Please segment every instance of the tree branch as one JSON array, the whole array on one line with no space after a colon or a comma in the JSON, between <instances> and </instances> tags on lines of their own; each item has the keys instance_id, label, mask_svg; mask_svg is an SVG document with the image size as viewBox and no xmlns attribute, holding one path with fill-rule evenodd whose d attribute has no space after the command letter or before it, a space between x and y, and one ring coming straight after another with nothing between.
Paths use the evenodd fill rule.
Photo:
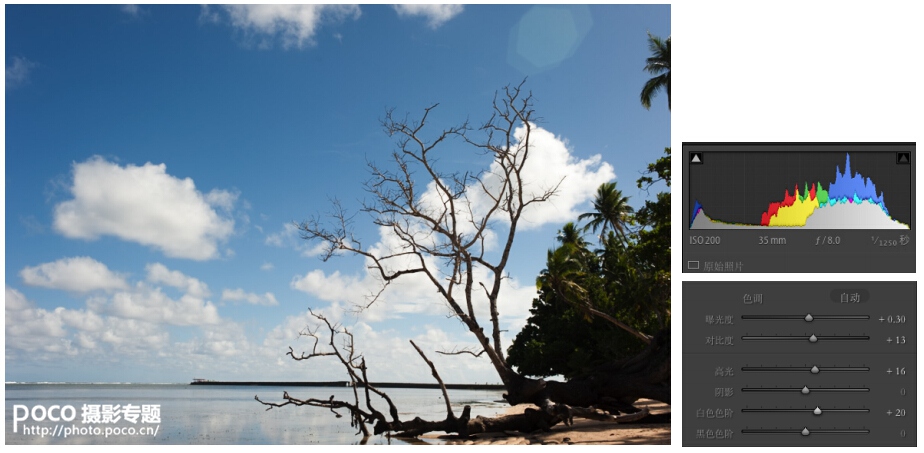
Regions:
<instances>
[{"instance_id":1,"label":"tree branch","mask_svg":"<svg viewBox=\"0 0 924 453\"><path fill-rule=\"evenodd\" d=\"M446 352L444 351L435 351L439 354L444 355L456 355L469 354L475 357L479 357L486 352L482 349L480 352L476 353L472 350L468 348L463 348L465 349L457 350L453 349L453 351Z\"/></svg>"},{"instance_id":2,"label":"tree branch","mask_svg":"<svg viewBox=\"0 0 924 453\"><path fill-rule=\"evenodd\" d=\"M433 363L428 359L420 348L411 340L409 340L418 353L431 369L432 376L436 379L440 386L446 406L448 419L455 419L451 406L450 400L448 396L447 390Z\"/></svg>"}]
</instances>

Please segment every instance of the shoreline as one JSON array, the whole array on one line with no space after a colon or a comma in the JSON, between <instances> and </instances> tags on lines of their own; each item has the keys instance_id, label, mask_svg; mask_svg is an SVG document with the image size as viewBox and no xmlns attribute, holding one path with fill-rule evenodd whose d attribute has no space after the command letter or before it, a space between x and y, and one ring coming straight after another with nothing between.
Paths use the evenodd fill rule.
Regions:
<instances>
[{"instance_id":1,"label":"shoreline","mask_svg":"<svg viewBox=\"0 0 924 453\"><path fill-rule=\"evenodd\" d=\"M532 444L551 445L557 444L582 445L671 445L671 423L642 423L624 424L575 418L573 426L567 426L561 423L554 426L547 432L522 433L516 432L477 434L474 439L454 439L445 434L430 433L420 437L424 439L438 439L452 445L528 445ZM641 400L635 404L639 407L648 407L652 415L670 413L670 405L650 400ZM495 416L520 414L527 408L537 408L529 403L506 408Z\"/></svg>"},{"instance_id":2,"label":"shoreline","mask_svg":"<svg viewBox=\"0 0 924 453\"><path fill-rule=\"evenodd\" d=\"M274 386L303 387L351 387L350 381L320 381L318 382L306 381L221 381L198 379L189 383L188 385L201 386ZM413 383L391 382L372 382L371 385L377 388L398 388L421 389L441 389L439 383ZM444 384L448 390L503 390L504 386L500 384ZM364 383L357 383L357 387L364 387Z\"/></svg>"}]
</instances>

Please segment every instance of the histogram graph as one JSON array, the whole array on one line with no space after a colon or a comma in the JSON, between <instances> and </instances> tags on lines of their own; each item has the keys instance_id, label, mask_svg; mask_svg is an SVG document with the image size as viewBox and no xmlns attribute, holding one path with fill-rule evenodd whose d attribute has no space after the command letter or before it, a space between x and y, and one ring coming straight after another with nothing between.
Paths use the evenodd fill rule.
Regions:
<instances>
[{"instance_id":1,"label":"histogram graph","mask_svg":"<svg viewBox=\"0 0 924 453\"><path fill-rule=\"evenodd\" d=\"M825 269L831 272L913 272L915 263L915 143L683 143L683 204L685 235L683 250L685 272L798 272Z\"/></svg>"},{"instance_id":2,"label":"histogram graph","mask_svg":"<svg viewBox=\"0 0 924 453\"><path fill-rule=\"evenodd\" d=\"M910 229L911 178L910 165L900 163L894 154L879 153L816 152L812 153L714 153L702 154L702 164L690 167L690 194L692 207L689 229L729 229L774 227L816 229Z\"/></svg>"}]
</instances>

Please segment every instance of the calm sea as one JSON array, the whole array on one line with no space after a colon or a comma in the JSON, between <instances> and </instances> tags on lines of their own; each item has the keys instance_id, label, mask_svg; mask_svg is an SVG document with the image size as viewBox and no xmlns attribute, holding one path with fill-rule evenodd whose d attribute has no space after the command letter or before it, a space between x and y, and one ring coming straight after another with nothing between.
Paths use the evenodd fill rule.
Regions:
<instances>
[{"instance_id":1,"label":"calm sea","mask_svg":"<svg viewBox=\"0 0 924 453\"><path fill-rule=\"evenodd\" d=\"M281 402L283 390L298 398L327 398L334 394L335 399L352 401L352 392L349 388L331 387L220 386L196 386L177 384L5 384L6 413L6 444L354 444L358 444L362 439L350 425L348 412L342 410L343 418L338 418L326 408L286 406L270 410L253 399L256 394L264 401ZM402 420L418 417L439 421L445 417L445 406L439 390L423 389L385 389L398 408ZM106 405L136 406L135 414L144 405L150 410L159 404L159 422L143 423L140 415L133 424L123 419L113 423L82 424L83 405L102 407ZM491 416L503 412L506 405L495 401L502 399L500 391L449 390L449 395L456 415L460 415L463 405L471 405L473 415ZM71 421L50 421L48 417L50 406L73 406L75 415L65 409L64 418L76 417ZM405 442L374 435L366 441L370 444L400 444ZM376 404L374 399L373 406L387 414L387 403ZM23 419L27 410L29 420L18 421L14 432L14 414ZM61 415L55 408L49 414L59 419ZM46 420L33 420L32 415Z\"/></svg>"}]
</instances>

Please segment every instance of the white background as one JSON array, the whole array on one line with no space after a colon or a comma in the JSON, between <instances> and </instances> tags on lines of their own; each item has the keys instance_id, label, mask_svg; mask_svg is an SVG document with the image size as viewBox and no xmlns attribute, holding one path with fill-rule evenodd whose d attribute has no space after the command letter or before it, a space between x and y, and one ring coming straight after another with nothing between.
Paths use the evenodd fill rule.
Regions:
<instances>
[{"instance_id":1,"label":"white background","mask_svg":"<svg viewBox=\"0 0 924 453\"><path fill-rule=\"evenodd\" d=\"M680 154L682 142L703 141L920 142L924 125L921 101L924 53L921 24L924 20L924 2L829 2L673 1L672 6L672 43L679 46L671 67L677 69L678 85L672 92L678 110L672 110L672 148L675 156ZM920 274L745 274L733 275L681 274L682 220L673 222L672 299L672 332L674 361L672 379L672 450L681 447L682 419L682 365L679 360L682 349L682 281L829 281L861 280L876 281L918 281ZM684 219L680 201L683 185L681 174L683 159L673 159L673 188L672 219ZM921 221L921 180L917 181L916 223ZM922 247L916 246L917 257L922 256ZM923 417L918 416L918 438ZM916 267L921 273L920 259Z\"/></svg>"}]
</instances>

